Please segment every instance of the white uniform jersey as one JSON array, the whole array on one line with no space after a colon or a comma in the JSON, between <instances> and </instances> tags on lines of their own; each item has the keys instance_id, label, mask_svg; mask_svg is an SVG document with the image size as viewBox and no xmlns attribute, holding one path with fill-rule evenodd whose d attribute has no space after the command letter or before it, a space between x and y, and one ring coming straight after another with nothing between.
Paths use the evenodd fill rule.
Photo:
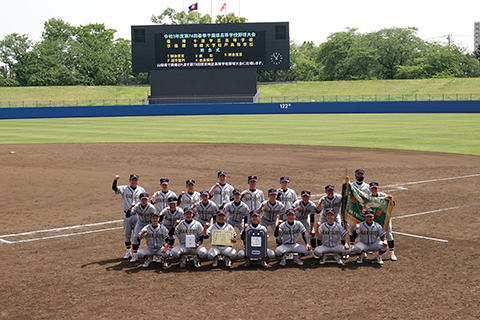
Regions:
<instances>
[{"instance_id":1,"label":"white uniform jersey","mask_svg":"<svg viewBox=\"0 0 480 320\"><path fill-rule=\"evenodd\" d=\"M343 239L347 233L347 231L341 225L334 221L332 225L328 224L328 222L322 223L319 228L320 236L319 238L321 239L323 245L330 247L334 247L338 245L339 245L339 241L342 237Z\"/></svg>"},{"instance_id":2,"label":"white uniform jersey","mask_svg":"<svg viewBox=\"0 0 480 320\"><path fill-rule=\"evenodd\" d=\"M232 201L227 203L224 207L223 211L226 215L227 219L227 222L233 222L240 223L244 221L244 217L248 217L249 215L249 209L247 205L243 202L241 200L238 204L234 202L236 201Z\"/></svg>"},{"instance_id":3,"label":"white uniform jersey","mask_svg":"<svg viewBox=\"0 0 480 320\"><path fill-rule=\"evenodd\" d=\"M377 237L381 237L385 235L385 232L382 226L378 223L374 221L373 221L372 225L369 226L367 222L363 221L364 222L360 223L360 227L356 230L357 234L359 234L359 241L367 245L372 245L376 242L378 241Z\"/></svg>"},{"instance_id":4,"label":"white uniform jersey","mask_svg":"<svg viewBox=\"0 0 480 320\"><path fill-rule=\"evenodd\" d=\"M267 230L266 227L262 226L261 224L257 224L257 226L254 226L252 223L248 225L246 229L241 232L241 235L245 234L246 235L249 230L260 230L264 231L267 235L268 238Z\"/></svg>"},{"instance_id":5,"label":"white uniform jersey","mask_svg":"<svg viewBox=\"0 0 480 320\"><path fill-rule=\"evenodd\" d=\"M227 183L225 185L221 185L221 183L213 192L213 201L219 208L222 204L225 200L227 204L233 196L233 193L234 187Z\"/></svg>"},{"instance_id":6,"label":"white uniform jersey","mask_svg":"<svg viewBox=\"0 0 480 320\"><path fill-rule=\"evenodd\" d=\"M376 197L384 197L388 196L386 193L382 192L378 192ZM373 196L370 191L369 189L368 194Z\"/></svg>"},{"instance_id":7,"label":"white uniform jersey","mask_svg":"<svg viewBox=\"0 0 480 320\"><path fill-rule=\"evenodd\" d=\"M299 235L307 231L306 230L304 226L301 222L295 220L291 225L290 222L286 221L284 222L278 227L279 231L279 235L283 240L283 244L297 244Z\"/></svg>"},{"instance_id":8,"label":"white uniform jersey","mask_svg":"<svg viewBox=\"0 0 480 320\"><path fill-rule=\"evenodd\" d=\"M146 226L141 230L140 234L145 230L148 232L144 234L142 238L146 239L146 243L147 247L155 249L159 249L162 248L165 241L168 237L168 232L167 228L163 225L158 223L157 227L154 227L150 224Z\"/></svg>"},{"instance_id":9,"label":"white uniform jersey","mask_svg":"<svg viewBox=\"0 0 480 320\"><path fill-rule=\"evenodd\" d=\"M176 206L176 210L172 212L169 208L165 208L161 213L161 215L164 215L163 222L162 220L163 225L169 229L173 227L173 226L176 222L176 220L180 220L184 219L184 212L181 208L177 207Z\"/></svg>"},{"instance_id":10,"label":"white uniform jersey","mask_svg":"<svg viewBox=\"0 0 480 320\"><path fill-rule=\"evenodd\" d=\"M360 183L360 184L356 181L352 183L353 186L362 191L366 193L369 193L369 184L368 184L364 182Z\"/></svg>"},{"instance_id":11,"label":"white uniform jersey","mask_svg":"<svg viewBox=\"0 0 480 320\"><path fill-rule=\"evenodd\" d=\"M337 215L341 213L342 198L342 194L336 194L336 192L331 200L327 195L326 195L321 198L319 202L319 203L323 200L321 207L321 214L325 214L326 209L333 209L334 211Z\"/></svg>"},{"instance_id":12,"label":"white uniform jersey","mask_svg":"<svg viewBox=\"0 0 480 320\"><path fill-rule=\"evenodd\" d=\"M195 216L193 217L197 220L203 220L209 222L212 217L217 215L218 211L218 208L216 204L212 201L208 200L206 205L202 202L204 201L200 201L198 205L194 210Z\"/></svg>"},{"instance_id":13,"label":"white uniform jersey","mask_svg":"<svg viewBox=\"0 0 480 320\"><path fill-rule=\"evenodd\" d=\"M186 235L195 235L195 242L200 244L200 240L203 236L203 227L199 221L193 220L189 223L186 222L186 220L182 220L175 230L175 234L178 238L181 245L185 245L186 239Z\"/></svg>"},{"instance_id":14,"label":"white uniform jersey","mask_svg":"<svg viewBox=\"0 0 480 320\"><path fill-rule=\"evenodd\" d=\"M115 194L120 194L122 195L123 203L123 210L126 212L130 207L132 203L139 203L139 196L141 193L145 193L145 189L139 186L138 186L134 189L129 185L123 185L117 187L117 192L116 190Z\"/></svg>"},{"instance_id":15,"label":"white uniform jersey","mask_svg":"<svg viewBox=\"0 0 480 320\"><path fill-rule=\"evenodd\" d=\"M233 231L233 237L236 237L236 233L233 226L227 223L226 222L221 225L217 222L209 227L207 230L207 234L210 238L212 235L212 230L228 230Z\"/></svg>"},{"instance_id":16,"label":"white uniform jersey","mask_svg":"<svg viewBox=\"0 0 480 320\"><path fill-rule=\"evenodd\" d=\"M299 206L301 207L300 209L296 210L297 214L296 219L299 220L306 220L309 216L311 214L315 214L316 212L316 207L314 203L310 200L305 204L302 200L297 200L293 205L295 208Z\"/></svg>"},{"instance_id":17,"label":"white uniform jersey","mask_svg":"<svg viewBox=\"0 0 480 320\"><path fill-rule=\"evenodd\" d=\"M293 205L297 200L297 195L295 191L293 189L287 188L286 190L280 189L278 190L282 190L282 193L279 193L277 200L279 200L284 206L286 210L291 209Z\"/></svg>"},{"instance_id":18,"label":"white uniform jersey","mask_svg":"<svg viewBox=\"0 0 480 320\"><path fill-rule=\"evenodd\" d=\"M184 193L186 194L181 195L179 206L183 209L185 209L191 207L196 203L200 202L201 200L200 193L196 191L195 190L192 194L188 192Z\"/></svg>"},{"instance_id":19,"label":"white uniform jersey","mask_svg":"<svg viewBox=\"0 0 480 320\"><path fill-rule=\"evenodd\" d=\"M253 191L249 189L247 190L251 193L247 194L243 194L242 201L245 202L248 207L249 211L256 210L260 207L261 203L265 200L263 191L257 189Z\"/></svg>"},{"instance_id":20,"label":"white uniform jersey","mask_svg":"<svg viewBox=\"0 0 480 320\"><path fill-rule=\"evenodd\" d=\"M156 208L156 212L159 213L164 209L168 207L168 198L173 197L177 198L176 197L178 196L173 191L169 190L165 193L162 189L162 191L160 191L155 199Z\"/></svg>"},{"instance_id":21,"label":"white uniform jersey","mask_svg":"<svg viewBox=\"0 0 480 320\"><path fill-rule=\"evenodd\" d=\"M274 221L277 219L278 215L282 214L285 212L285 208L283 204L280 201L276 200L273 204L269 201L268 200L262 210L263 214L262 214L261 218L270 221Z\"/></svg>"},{"instance_id":22,"label":"white uniform jersey","mask_svg":"<svg viewBox=\"0 0 480 320\"><path fill-rule=\"evenodd\" d=\"M137 214L139 220L144 223L150 223L150 217L156 210L154 206L148 202L145 206L145 207L140 204L142 203L138 203L132 208L131 213L133 215Z\"/></svg>"}]
</instances>

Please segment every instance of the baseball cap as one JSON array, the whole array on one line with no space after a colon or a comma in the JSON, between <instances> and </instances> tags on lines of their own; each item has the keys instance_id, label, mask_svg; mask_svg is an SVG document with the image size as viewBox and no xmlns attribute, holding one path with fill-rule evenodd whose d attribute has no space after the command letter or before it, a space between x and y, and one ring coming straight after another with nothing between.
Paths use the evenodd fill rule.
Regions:
<instances>
[{"instance_id":1,"label":"baseball cap","mask_svg":"<svg viewBox=\"0 0 480 320\"><path fill-rule=\"evenodd\" d=\"M184 209L184 213L188 212L192 212L193 214L194 210L193 207L188 207Z\"/></svg>"},{"instance_id":2,"label":"baseball cap","mask_svg":"<svg viewBox=\"0 0 480 320\"><path fill-rule=\"evenodd\" d=\"M169 197L168 199L168 203L176 203L178 202L178 198L176 197Z\"/></svg>"},{"instance_id":3,"label":"baseball cap","mask_svg":"<svg viewBox=\"0 0 480 320\"><path fill-rule=\"evenodd\" d=\"M130 180L133 179L137 179L138 180L139 179L139 175L135 173L132 173L129 178Z\"/></svg>"},{"instance_id":4,"label":"baseball cap","mask_svg":"<svg viewBox=\"0 0 480 320\"><path fill-rule=\"evenodd\" d=\"M155 215L160 217L160 213L156 212L154 212L150 214L150 218Z\"/></svg>"},{"instance_id":5,"label":"baseball cap","mask_svg":"<svg viewBox=\"0 0 480 320\"><path fill-rule=\"evenodd\" d=\"M260 216L259 212L255 210L251 210L253 211L250 211L250 216L254 216L255 215Z\"/></svg>"},{"instance_id":6,"label":"baseball cap","mask_svg":"<svg viewBox=\"0 0 480 320\"><path fill-rule=\"evenodd\" d=\"M330 214L336 215L335 214L335 213L333 209L331 208L327 208L325 212L325 215Z\"/></svg>"},{"instance_id":7,"label":"baseball cap","mask_svg":"<svg viewBox=\"0 0 480 320\"><path fill-rule=\"evenodd\" d=\"M307 195L310 196L311 194L311 192L307 189L305 189L301 191L301 196Z\"/></svg>"},{"instance_id":8,"label":"baseball cap","mask_svg":"<svg viewBox=\"0 0 480 320\"><path fill-rule=\"evenodd\" d=\"M374 181L372 181L369 185L370 188L374 187L378 188L379 185L378 182Z\"/></svg>"},{"instance_id":9,"label":"baseball cap","mask_svg":"<svg viewBox=\"0 0 480 320\"><path fill-rule=\"evenodd\" d=\"M149 194L147 193L141 193L139 196L140 199L144 199L144 198L148 199L149 198Z\"/></svg>"},{"instance_id":10,"label":"baseball cap","mask_svg":"<svg viewBox=\"0 0 480 320\"><path fill-rule=\"evenodd\" d=\"M210 190L204 189L200 191L200 195L209 195L209 191Z\"/></svg>"},{"instance_id":11,"label":"baseball cap","mask_svg":"<svg viewBox=\"0 0 480 320\"><path fill-rule=\"evenodd\" d=\"M325 185L325 191L331 190L335 190L334 185L330 184L329 183L326 187Z\"/></svg>"},{"instance_id":12,"label":"baseball cap","mask_svg":"<svg viewBox=\"0 0 480 320\"><path fill-rule=\"evenodd\" d=\"M248 182L253 181L257 181L257 176L255 175L251 175L249 176L248 177Z\"/></svg>"},{"instance_id":13,"label":"baseball cap","mask_svg":"<svg viewBox=\"0 0 480 320\"><path fill-rule=\"evenodd\" d=\"M160 180L160 184L169 184L169 179L165 177L162 177Z\"/></svg>"},{"instance_id":14,"label":"baseball cap","mask_svg":"<svg viewBox=\"0 0 480 320\"><path fill-rule=\"evenodd\" d=\"M232 193L235 194L241 194L242 192L239 188L235 188Z\"/></svg>"},{"instance_id":15,"label":"baseball cap","mask_svg":"<svg viewBox=\"0 0 480 320\"><path fill-rule=\"evenodd\" d=\"M217 213L217 217L219 215L224 215L225 217L225 212L224 214L223 210L221 210Z\"/></svg>"},{"instance_id":16,"label":"baseball cap","mask_svg":"<svg viewBox=\"0 0 480 320\"><path fill-rule=\"evenodd\" d=\"M280 177L280 182L287 181L285 182L289 182L289 177L287 176L284 176Z\"/></svg>"},{"instance_id":17,"label":"baseball cap","mask_svg":"<svg viewBox=\"0 0 480 320\"><path fill-rule=\"evenodd\" d=\"M274 188L272 188L268 190L268 194L278 194L278 190Z\"/></svg>"},{"instance_id":18,"label":"baseball cap","mask_svg":"<svg viewBox=\"0 0 480 320\"><path fill-rule=\"evenodd\" d=\"M186 185L192 184L195 185L195 180L191 179L190 179L186 181Z\"/></svg>"},{"instance_id":19,"label":"baseball cap","mask_svg":"<svg viewBox=\"0 0 480 320\"><path fill-rule=\"evenodd\" d=\"M366 210L364 214L364 216L374 216L374 211L370 208Z\"/></svg>"},{"instance_id":20,"label":"baseball cap","mask_svg":"<svg viewBox=\"0 0 480 320\"><path fill-rule=\"evenodd\" d=\"M286 210L286 212L287 216L288 214L292 214L296 215L296 214L295 210L291 209L290 209Z\"/></svg>"},{"instance_id":21,"label":"baseball cap","mask_svg":"<svg viewBox=\"0 0 480 320\"><path fill-rule=\"evenodd\" d=\"M222 174L223 175L227 176L227 175L226 171L222 170L220 171L219 171L217 175L218 175L219 178Z\"/></svg>"},{"instance_id":22,"label":"baseball cap","mask_svg":"<svg viewBox=\"0 0 480 320\"><path fill-rule=\"evenodd\" d=\"M355 173L355 174L359 173L363 173L364 175L365 171L362 169L360 168L356 170Z\"/></svg>"}]
</instances>

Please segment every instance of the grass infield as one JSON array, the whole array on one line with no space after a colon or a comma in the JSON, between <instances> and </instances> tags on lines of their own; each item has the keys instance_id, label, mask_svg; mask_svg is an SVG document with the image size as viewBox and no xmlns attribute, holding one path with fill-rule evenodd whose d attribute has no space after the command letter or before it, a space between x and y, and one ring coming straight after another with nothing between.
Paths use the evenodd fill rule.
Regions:
<instances>
[{"instance_id":1,"label":"grass infield","mask_svg":"<svg viewBox=\"0 0 480 320\"><path fill-rule=\"evenodd\" d=\"M44 119L0 120L0 144L77 143L173 142L178 143L239 143L335 146L411 150L480 155L480 114L306 114L294 115L229 115L207 116L163 116L141 117L91 118Z\"/></svg>"}]
</instances>

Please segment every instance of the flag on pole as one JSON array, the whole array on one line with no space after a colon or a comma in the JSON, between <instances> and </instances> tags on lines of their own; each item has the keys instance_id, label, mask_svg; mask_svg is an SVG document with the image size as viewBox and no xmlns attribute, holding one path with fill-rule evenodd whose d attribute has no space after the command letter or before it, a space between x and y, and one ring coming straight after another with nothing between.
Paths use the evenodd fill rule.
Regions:
<instances>
[{"instance_id":1,"label":"flag on pole","mask_svg":"<svg viewBox=\"0 0 480 320\"><path fill-rule=\"evenodd\" d=\"M189 11L190 12L196 10L198 10L198 2L194 4L193 4L188 7Z\"/></svg>"},{"instance_id":2,"label":"flag on pole","mask_svg":"<svg viewBox=\"0 0 480 320\"><path fill-rule=\"evenodd\" d=\"M220 11L221 12L224 10L226 10L226 2L225 2L222 7Z\"/></svg>"},{"instance_id":3,"label":"flag on pole","mask_svg":"<svg viewBox=\"0 0 480 320\"><path fill-rule=\"evenodd\" d=\"M375 197L364 192L354 187L347 177L347 179L343 185L342 191L342 219L352 225L358 224L365 220L364 213L367 209L371 208L375 212L374 220L382 226L386 231L388 228L394 204L393 198L389 197Z\"/></svg>"}]
</instances>

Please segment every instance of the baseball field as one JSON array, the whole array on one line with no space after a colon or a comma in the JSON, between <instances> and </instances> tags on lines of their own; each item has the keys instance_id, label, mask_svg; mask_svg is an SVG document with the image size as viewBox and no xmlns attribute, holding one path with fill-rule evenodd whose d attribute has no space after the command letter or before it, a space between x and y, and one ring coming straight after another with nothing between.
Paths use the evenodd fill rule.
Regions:
<instances>
[{"instance_id":1,"label":"baseball field","mask_svg":"<svg viewBox=\"0 0 480 320\"><path fill-rule=\"evenodd\" d=\"M0 227L1 282L0 299L0 319L55 319L59 318L138 319L318 319L322 318L427 319L478 319L480 287L479 258L474 250L479 242L480 136L480 118L479 114L379 115L218 116L16 120L0 120L0 156L4 182L1 214L5 218ZM134 172L140 175L139 184L151 194L159 189L159 179L166 175L170 180L170 188L178 194L185 189L186 179L195 179L197 191L217 183L217 170L227 170L229 184L247 190L247 175L258 175L258 189L279 188L279 176L287 175L298 195L302 189L311 189L314 203L324 194L324 186L331 183L340 191L346 167L351 178L356 168L365 168L366 182L379 181L380 190L394 196L393 227L397 261L390 261L387 251L383 267L374 262L374 255L369 255L363 264L357 264L353 255L341 267L331 258L323 266L311 257L304 258L305 266L297 266L291 261L283 268L274 260L265 268L255 265L245 268L242 261L235 261L229 270L221 264L216 269L206 260L198 270L191 262L182 270L174 259L166 269L153 262L148 269L123 259L122 199L110 189L114 176L120 175L119 185L128 184L128 176ZM269 248L275 249L273 233L270 229Z\"/></svg>"}]
</instances>

